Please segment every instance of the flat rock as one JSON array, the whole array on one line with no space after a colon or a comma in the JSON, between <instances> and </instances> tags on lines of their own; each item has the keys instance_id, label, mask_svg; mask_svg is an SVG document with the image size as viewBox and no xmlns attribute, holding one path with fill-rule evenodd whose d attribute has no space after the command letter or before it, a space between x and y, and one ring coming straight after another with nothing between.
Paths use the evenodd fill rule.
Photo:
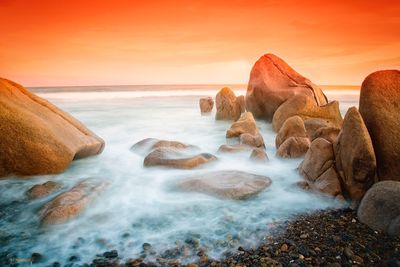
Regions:
<instances>
[{"instance_id":1,"label":"flat rock","mask_svg":"<svg viewBox=\"0 0 400 267\"><path fill-rule=\"evenodd\" d=\"M400 121L399 117L400 111L400 70L385 70L375 72L369 75L362 84L360 95L359 111L362 116L371 138L375 153L377 162L377 172L379 180L395 180L400 181Z\"/></svg>"},{"instance_id":2,"label":"flat rock","mask_svg":"<svg viewBox=\"0 0 400 267\"><path fill-rule=\"evenodd\" d=\"M376 162L375 155L371 139L367 129L361 116L356 107L351 107L347 112L345 116L342 128L338 137L333 144L335 156L335 165L345 190L352 200L359 202L367 190L371 187L374 182L376 169Z\"/></svg>"},{"instance_id":3,"label":"flat rock","mask_svg":"<svg viewBox=\"0 0 400 267\"><path fill-rule=\"evenodd\" d=\"M279 131L285 121L289 118L293 116L300 116L304 120L314 118L323 119L334 125L335 127L340 128L343 120L339 108L339 102L335 101L330 102L323 106L318 106L313 99L308 96L303 94L299 94L294 96L283 103L276 111L273 116L272 125L275 131Z\"/></svg>"},{"instance_id":4,"label":"flat rock","mask_svg":"<svg viewBox=\"0 0 400 267\"><path fill-rule=\"evenodd\" d=\"M271 180L267 177L248 173L239 171L217 171L215 172L211 172L200 175L190 177L181 181L177 185L178 189L187 192L195 192L209 194L220 198L229 199L245 199L256 195L272 184Z\"/></svg>"},{"instance_id":5,"label":"flat rock","mask_svg":"<svg viewBox=\"0 0 400 267\"><path fill-rule=\"evenodd\" d=\"M146 167L157 166L161 166L182 169L191 169L218 159L214 155L207 153L196 154L188 153L171 148L165 147L155 149L146 156L144 160L144 166Z\"/></svg>"},{"instance_id":6,"label":"flat rock","mask_svg":"<svg viewBox=\"0 0 400 267\"><path fill-rule=\"evenodd\" d=\"M159 148L172 148L178 150L188 150L186 149L194 150L198 149L198 147L188 144L177 141L163 140L158 139L154 138L146 138L136 143L131 147L131 151L142 155L147 154L153 150Z\"/></svg>"},{"instance_id":7,"label":"flat rock","mask_svg":"<svg viewBox=\"0 0 400 267\"><path fill-rule=\"evenodd\" d=\"M255 117L271 121L273 117L274 113L283 102L292 97L300 94L305 95L311 98L317 106L323 105L327 103L327 99L320 88L315 85L309 80L298 73L280 58L272 54L265 54L256 62L251 71L246 96L246 109L251 112L252 112Z\"/></svg>"},{"instance_id":8,"label":"flat rock","mask_svg":"<svg viewBox=\"0 0 400 267\"><path fill-rule=\"evenodd\" d=\"M58 108L47 101L37 96L22 86L9 80L0 78L0 140L0 177L13 174L18 175L41 175L61 173L68 167L72 160L96 155L102 152L104 147L104 141L88 129L80 122L67 113Z\"/></svg>"},{"instance_id":9,"label":"flat rock","mask_svg":"<svg viewBox=\"0 0 400 267\"><path fill-rule=\"evenodd\" d=\"M35 185L29 189L26 193L29 199L36 199L44 197L49 195L56 191L60 188L60 185L58 183L51 181L47 181L46 183L40 184Z\"/></svg>"},{"instance_id":10,"label":"flat rock","mask_svg":"<svg viewBox=\"0 0 400 267\"><path fill-rule=\"evenodd\" d=\"M252 150L251 146L239 144L234 144L236 145L221 145L218 150L217 153L235 153L246 152Z\"/></svg>"},{"instance_id":11,"label":"flat rock","mask_svg":"<svg viewBox=\"0 0 400 267\"><path fill-rule=\"evenodd\" d=\"M41 219L42 224L47 225L58 224L63 223L76 216L84 210L89 204L99 193L103 191L108 184L106 182L96 179L90 178L84 180L75 186L70 190L66 192L60 194L55 198L44 206L39 212Z\"/></svg>"}]
</instances>

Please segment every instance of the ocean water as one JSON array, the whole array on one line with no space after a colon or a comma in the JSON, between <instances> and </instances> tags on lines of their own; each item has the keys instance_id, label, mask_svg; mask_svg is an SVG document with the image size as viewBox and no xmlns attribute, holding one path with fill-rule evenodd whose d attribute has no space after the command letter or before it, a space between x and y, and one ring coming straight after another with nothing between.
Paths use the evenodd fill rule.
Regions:
<instances>
[{"instance_id":1,"label":"ocean water","mask_svg":"<svg viewBox=\"0 0 400 267\"><path fill-rule=\"evenodd\" d=\"M186 87L172 88L155 86L148 88L82 88L32 89L38 94L76 117L106 141L105 151L100 156L74 161L64 174L23 178L12 177L0 181L0 254L25 259L35 252L43 254L45 263L59 262L67 264L71 256L77 256L76 264L89 263L96 255L115 248L122 259L133 258L141 256L143 243L150 243L155 253L146 257L153 261L161 252L196 240L201 248L205 248L209 257L218 258L228 251L235 250L239 246L255 246L266 238L271 225L283 222L295 214L322 209L340 207L335 201L319 195L304 192L293 185L301 179L296 169L301 161L275 158L275 135L270 124L262 121L257 122L266 144L270 162L263 164L248 161L249 154L218 155L219 161L191 170L179 170L160 168L143 168L143 156L131 152L130 147L140 140L150 137L185 142L197 146L204 152L215 154L219 146L226 143L225 134L231 123L214 120L214 114L201 116L197 100L202 96L215 96L219 87ZM61 192L68 190L80 181L89 177L93 177L107 180L110 186L77 217L64 224L41 228L37 210L54 197L57 193L43 199L28 202L24 193L33 185L50 180L56 181L62 184ZM224 200L202 194L178 192L173 187L180 179L212 170L238 170L271 177L272 185L254 198L246 200ZM342 113L358 103L358 90L329 90L325 92L330 100L339 100ZM194 252L180 257L181 263L189 262L197 257ZM239 86L235 88L236 95L245 94L245 90ZM30 266L22 260L19 266Z\"/></svg>"}]
</instances>

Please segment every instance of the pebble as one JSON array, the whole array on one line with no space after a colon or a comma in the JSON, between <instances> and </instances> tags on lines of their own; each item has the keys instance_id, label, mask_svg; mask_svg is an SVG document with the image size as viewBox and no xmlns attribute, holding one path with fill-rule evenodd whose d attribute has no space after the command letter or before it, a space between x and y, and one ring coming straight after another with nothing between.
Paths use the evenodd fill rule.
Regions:
<instances>
[{"instance_id":1,"label":"pebble","mask_svg":"<svg viewBox=\"0 0 400 267\"><path fill-rule=\"evenodd\" d=\"M282 252L287 252L288 250L288 245L287 244L283 244L280 249Z\"/></svg>"},{"instance_id":2,"label":"pebble","mask_svg":"<svg viewBox=\"0 0 400 267\"><path fill-rule=\"evenodd\" d=\"M301 234L300 237L301 239L305 239L309 237L309 235L307 234Z\"/></svg>"}]
</instances>

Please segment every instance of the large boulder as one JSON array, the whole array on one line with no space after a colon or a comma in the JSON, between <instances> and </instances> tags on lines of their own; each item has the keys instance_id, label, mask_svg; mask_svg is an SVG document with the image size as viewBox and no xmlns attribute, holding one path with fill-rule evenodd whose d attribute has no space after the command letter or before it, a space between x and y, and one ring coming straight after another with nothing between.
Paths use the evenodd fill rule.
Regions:
<instances>
[{"instance_id":1,"label":"large boulder","mask_svg":"<svg viewBox=\"0 0 400 267\"><path fill-rule=\"evenodd\" d=\"M68 191L60 194L55 198L40 209L39 214L40 215L42 224L47 225L63 223L76 216L83 211L98 194L103 191L108 184L103 181L91 178L89 178L81 182Z\"/></svg>"},{"instance_id":2,"label":"large boulder","mask_svg":"<svg viewBox=\"0 0 400 267\"><path fill-rule=\"evenodd\" d=\"M322 138L316 138L311 144L310 148L307 152L303 161L299 167L300 174L304 177L310 188L316 191L335 197L342 198L342 194L340 180L334 165L334 156L333 145L328 141Z\"/></svg>"},{"instance_id":3,"label":"large boulder","mask_svg":"<svg viewBox=\"0 0 400 267\"><path fill-rule=\"evenodd\" d=\"M232 120L236 121L240 117L241 113L241 107L240 100L238 101L236 96L234 92L229 88L225 87L220 90L216 96L216 120Z\"/></svg>"},{"instance_id":4,"label":"large boulder","mask_svg":"<svg viewBox=\"0 0 400 267\"><path fill-rule=\"evenodd\" d=\"M335 160L336 168L341 179L345 190L351 199L356 201L360 201L364 194L372 185L374 183L376 167L376 160L370 136L361 116L356 107L351 107L347 112L345 116L340 134L333 144L335 156Z\"/></svg>"},{"instance_id":5,"label":"large boulder","mask_svg":"<svg viewBox=\"0 0 400 267\"><path fill-rule=\"evenodd\" d=\"M28 198L33 200L34 199L42 198L51 194L58 190L60 187L61 186L57 183L53 181L48 181L42 184L38 184L31 187L26 193L26 194Z\"/></svg>"},{"instance_id":6,"label":"large boulder","mask_svg":"<svg viewBox=\"0 0 400 267\"><path fill-rule=\"evenodd\" d=\"M193 176L183 180L177 184L177 188L182 191L203 193L215 196L220 198L235 199L245 199L256 195L271 185L271 180L267 177L244 172L238 171L214 171L216 172L211 172L200 175Z\"/></svg>"},{"instance_id":7,"label":"large boulder","mask_svg":"<svg viewBox=\"0 0 400 267\"><path fill-rule=\"evenodd\" d=\"M154 138L146 138L136 143L131 147L131 151L143 155L143 154L147 154L153 150L159 148L171 148L177 150L194 150L198 149L198 147L188 144L177 141L163 140L158 139Z\"/></svg>"},{"instance_id":8,"label":"large boulder","mask_svg":"<svg viewBox=\"0 0 400 267\"><path fill-rule=\"evenodd\" d=\"M394 236L400 236L400 182L396 181L382 181L375 184L367 191L360 204L357 212L359 220L375 230L388 233Z\"/></svg>"},{"instance_id":9,"label":"large boulder","mask_svg":"<svg viewBox=\"0 0 400 267\"><path fill-rule=\"evenodd\" d=\"M268 121L272 120L274 113L283 102L295 95L302 94L310 97L317 106L324 105L327 103L327 99L320 88L315 85L309 80L298 73L280 58L272 54L265 54L256 62L251 71L250 78L248 85L246 96L246 109L254 114L255 117L264 119Z\"/></svg>"},{"instance_id":10,"label":"large boulder","mask_svg":"<svg viewBox=\"0 0 400 267\"><path fill-rule=\"evenodd\" d=\"M200 106L201 113L210 113L212 110L214 105L214 101L212 97L202 97L204 98L200 98L199 102L199 106Z\"/></svg>"},{"instance_id":11,"label":"large boulder","mask_svg":"<svg viewBox=\"0 0 400 267\"><path fill-rule=\"evenodd\" d=\"M292 97L282 104L276 111L273 116L272 125L275 131L279 131L285 121L289 118L293 116L300 116L304 120L315 118L324 119L335 126L335 127L340 128L343 120L339 108L339 104L337 101L333 101L323 106L318 106L313 99L308 96L303 94L299 94Z\"/></svg>"},{"instance_id":12,"label":"large boulder","mask_svg":"<svg viewBox=\"0 0 400 267\"><path fill-rule=\"evenodd\" d=\"M161 166L174 168L181 169L191 169L212 161L216 160L217 158L211 154L207 153L195 154L191 153L187 153L183 151L165 147L155 149L146 156L144 160L144 167Z\"/></svg>"},{"instance_id":13,"label":"large boulder","mask_svg":"<svg viewBox=\"0 0 400 267\"><path fill-rule=\"evenodd\" d=\"M400 181L400 121L399 117L400 111L400 70L387 70L371 73L364 81L361 86L359 109L372 140L377 162L377 172L379 180L395 180Z\"/></svg>"},{"instance_id":14,"label":"large boulder","mask_svg":"<svg viewBox=\"0 0 400 267\"><path fill-rule=\"evenodd\" d=\"M313 134L310 139L312 141L318 138L323 138L327 140L332 143L336 140L340 132L340 129L335 127L331 127L327 126L329 127L322 127L317 129Z\"/></svg>"},{"instance_id":15,"label":"large boulder","mask_svg":"<svg viewBox=\"0 0 400 267\"><path fill-rule=\"evenodd\" d=\"M80 122L67 113L61 110L47 101L33 94L25 88L20 85L9 80L0 78L0 177L13 174L18 175L42 175L60 173L68 167L72 160L87 157L101 153L104 147L104 141L89 130Z\"/></svg>"}]
</instances>

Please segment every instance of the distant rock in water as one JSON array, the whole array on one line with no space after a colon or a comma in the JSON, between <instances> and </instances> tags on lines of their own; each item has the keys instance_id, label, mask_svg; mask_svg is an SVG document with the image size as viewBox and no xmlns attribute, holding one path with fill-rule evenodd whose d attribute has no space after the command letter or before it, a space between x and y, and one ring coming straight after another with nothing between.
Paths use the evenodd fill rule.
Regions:
<instances>
[{"instance_id":1,"label":"distant rock in water","mask_svg":"<svg viewBox=\"0 0 400 267\"><path fill-rule=\"evenodd\" d=\"M212 97L202 97L204 98L200 98L199 102L199 106L200 106L201 113L210 113L212 110L214 105L214 101Z\"/></svg>"},{"instance_id":2,"label":"distant rock in water","mask_svg":"<svg viewBox=\"0 0 400 267\"><path fill-rule=\"evenodd\" d=\"M342 128L339 135L333 144L335 156L335 165L342 182L342 185L351 199L356 201L360 201L366 192L372 185L375 181L376 163L375 155L370 136L361 116L356 107L351 107L347 112L344 119Z\"/></svg>"},{"instance_id":3,"label":"distant rock in water","mask_svg":"<svg viewBox=\"0 0 400 267\"><path fill-rule=\"evenodd\" d=\"M108 183L94 178L89 178L81 182L68 191L60 194L55 198L44 206L39 212L41 219L42 224L49 225L63 223L76 216L86 208L89 204L98 194L104 190Z\"/></svg>"},{"instance_id":4,"label":"distant rock in water","mask_svg":"<svg viewBox=\"0 0 400 267\"><path fill-rule=\"evenodd\" d=\"M155 138L147 138L138 142L131 147L131 151L143 155L143 154L147 154L151 151L158 148L172 148L178 150L182 150L191 149L195 150L199 148L198 147L188 144L177 141L164 140L160 140Z\"/></svg>"},{"instance_id":5,"label":"distant rock in water","mask_svg":"<svg viewBox=\"0 0 400 267\"><path fill-rule=\"evenodd\" d=\"M236 121L240 117L242 108L240 102L235 95L235 94L230 88L226 87L225 87L220 90L216 96L216 120L232 120Z\"/></svg>"},{"instance_id":6,"label":"distant rock in water","mask_svg":"<svg viewBox=\"0 0 400 267\"><path fill-rule=\"evenodd\" d=\"M9 80L0 78L0 140L0 177L13 174L18 175L39 175L54 174L63 172L74 159L83 158L101 153L104 147L104 141L89 130L80 122L67 113L61 110L47 101L33 94L25 88L20 85Z\"/></svg>"},{"instance_id":7,"label":"distant rock in water","mask_svg":"<svg viewBox=\"0 0 400 267\"><path fill-rule=\"evenodd\" d=\"M245 96L243 95L241 95L237 97L237 101L239 104L241 111L241 113L244 113L246 111L245 100Z\"/></svg>"},{"instance_id":8,"label":"distant rock in water","mask_svg":"<svg viewBox=\"0 0 400 267\"><path fill-rule=\"evenodd\" d=\"M361 87L359 109L372 140L377 162L377 172L379 180L395 180L400 181L400 115L400 70L385 70L375 72L366 77Z\"/></svg>"},{"instance_id":9,"label":"distant rock in water","mask_svg":"<svg viewBox=\"0 0 400 267\"><path fill-rule=\"evenodd\" d=\"M42 184L39 184L35 185L29 189L26 193L29 199L36 199L41 198L47 196L56 191L60 188L60 185L58 183L51 181L49 181Z\"/></svg>"},{"instance_id":10,"label":"distant rock in water","mask_svg":"<svg viewBox=\"0 0 400 267\"><path fill-rule=\"evenodd\" d=\"M251 71L246 96L246 109L251 112L252 112L255 117L271 121L275 112L282 103L295 95L301 94L310 97L316 106L319 106L327 104L327 99L320 88L315 85L309 80L298 73L280 58L272 54L265 54L256 62Z\"/></svg>"},{"instance_id":11,"label":"distant rock in water","mask_svg":"<svg viewBox=\"0 0 400 267\"><path fill-rule=\"evenodd\" d=\"M316 105L313 99L303 94L299 94L289 99L280 106L276 111L273 116L272 125L275 131L279 131L285 121L289 118L296 115L300 117L304 120L311 119L322 119L333 125L338 128L340 128L343 120L339 108L339 102L333 101L323 106Z\"/></svg>"},{"instance_id":12,"label":"distant rock in water","mask_svg":"<svg viewBox=\"0 0 400 267\"><path fill-rule=\"evenodd\" d=\"M271 180L267 177L239 171L214 171L216 172L211 172L200 175L193 176L178 182L177 187L180 190L187 192L193 192L209 194L220 198L233 199L245 199L256 195L272 184Z\"/></svg>"},{"instance_id":13,"label":"distant rock in water","mask_svg":"<svg viewBox=\"0 0 400 267\"><path fill-rule=\"evenodd\" d=\"M144 160L144 166L148 167L155 166L161 166L182 169L191 169L212 161L214 161L217 159L214 155L207 153L196 154L188 153L175 149L166 147L161 147L155 149L146 156Z\"/></svg>"},{"instance_id":14,"label":"distant rock in water","mask_svg":"<svg viewBox=\"0 0 400 267\"><path fill-rule=\"evenodd\" d=\"M400 236L400 182L396 181L383 181L375 184L369 189L363 198L358 209L358 217L360 221L366 224L374 230L388 233L394 236Z\"/></svg>"}]
</instances>

